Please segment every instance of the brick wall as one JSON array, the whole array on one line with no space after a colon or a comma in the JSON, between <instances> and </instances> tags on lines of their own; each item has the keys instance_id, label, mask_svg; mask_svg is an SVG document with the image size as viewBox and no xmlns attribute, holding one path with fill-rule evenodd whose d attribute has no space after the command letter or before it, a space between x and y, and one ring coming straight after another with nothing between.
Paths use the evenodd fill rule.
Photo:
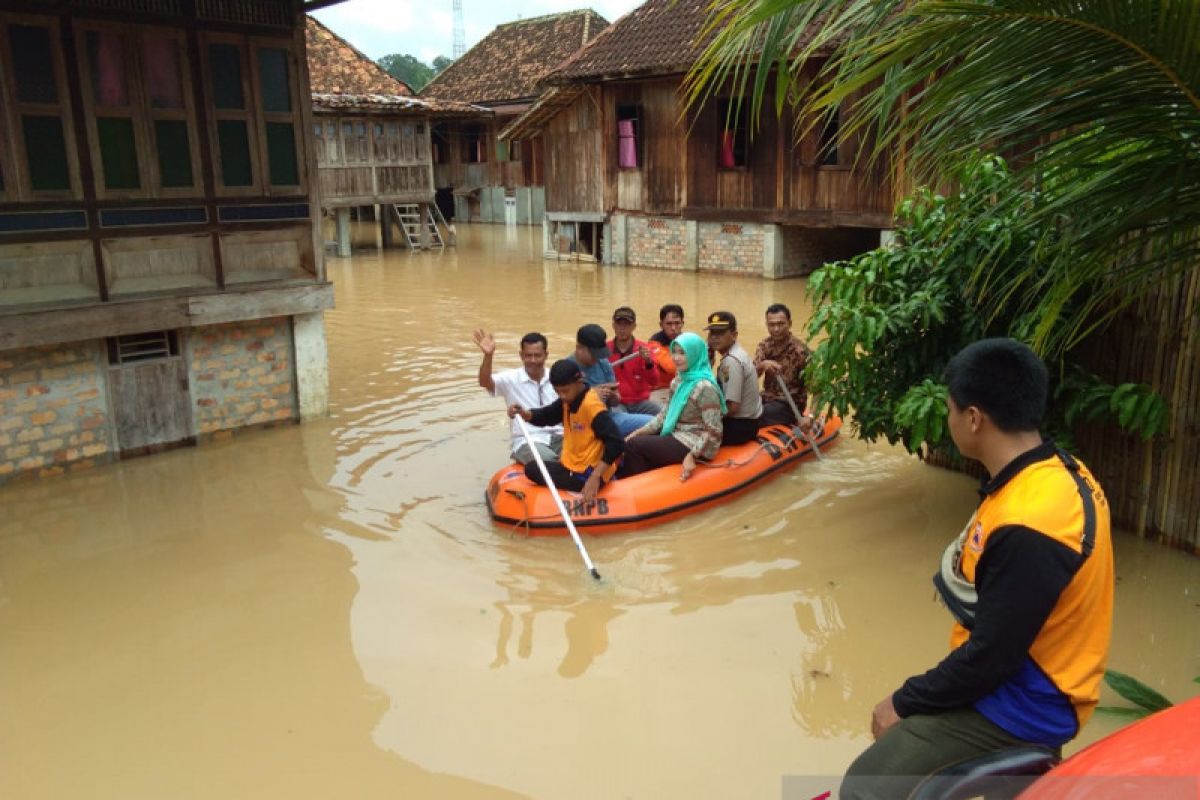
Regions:
<instances>
[{"instance_id":1,"label":"brick wall","mask_svg":"<svg viewBox=\"0 0 1200 800\"><path fill-rule=\"evenodd\" d=\"M699 224L698 234L699 270L741 273L761 276L763 272L764 244L763 229L761 225L750 223L716 223L706 222Z\"/></svg>"},{"instance_id":2,"label":"brick wall","mask_svg":"<svg viewBox=\"0 0 1200 800\"><path fill-rule=\"evenodd\" d=\"M248 322L197 328L189 333L190 378L195 428L201 438L223 431L240 427L298 419L290 321L286 316Z\"/></svg>"},{"instance_id":3,"label":"brick wall","mask_svg":"<svg viewBox=\"0 0 1200 800\"><path fill-rule=\"evenodd\" d=\"M69 469L82 469L113 458L106 391L98 341L89 341L0 352L0 482L22 475L43 477L60 474Z\"/></svg>"},{"instance_id":4,"label":"brick wall","mask_svg":"<svg viewBox=\"0 0 1200 800\"><path fill-rule=\"evenodd\" d=\"M680 219L629 216L627 224L627 250L626 257L628 265L664 269L692 269L688 263L687 223Z\"/></svg>"}]
</instances>

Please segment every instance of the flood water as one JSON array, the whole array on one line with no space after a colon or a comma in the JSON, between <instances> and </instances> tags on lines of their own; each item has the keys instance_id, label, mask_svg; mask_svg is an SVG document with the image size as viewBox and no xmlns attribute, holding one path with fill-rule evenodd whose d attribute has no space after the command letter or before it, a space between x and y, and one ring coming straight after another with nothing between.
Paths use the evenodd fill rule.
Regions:
<instances>
[{"instance_id":1,"label":"flood water","mask_svg":"<svg viewBox=\"0 0 1200 800\"><path fill-rule=\"evenodd\" d=\"M606 322L618 304L636 307L642 337L655 331L658 305L681 302L691 330L712 309L734 310L750 346L761 337L764 306L780 300L806 318L802 284L541 262L539 230L469 226L446 253L364 252L328 262L338 307L326 316L331 370L331 416L306 425L240 434L227 441L130 461L52 480L0 488L0 798L772 798L787 775L836 775L867 743L870 708L908 675L935 664L947 648L948 616L932 599L930 576L944 545L960 528L976 501L972 479L924 466L897 449L843 437L824 462L810 463L723 507L647 531L585 539L604 582L590 580L568 538L526 538L489 523L482 489L508 453L503 405L476 387L475 327L496 332L498 369L517 365L517 339L533 328L550 337L552 358L568 354L580 323ZM1177 701L1195 693L1200 667L1200 561L1120 534L1113 668L1137 675ZM1097 716L1079 742L1090 742L1121 724Z\"/></svg>"}]
</instances>

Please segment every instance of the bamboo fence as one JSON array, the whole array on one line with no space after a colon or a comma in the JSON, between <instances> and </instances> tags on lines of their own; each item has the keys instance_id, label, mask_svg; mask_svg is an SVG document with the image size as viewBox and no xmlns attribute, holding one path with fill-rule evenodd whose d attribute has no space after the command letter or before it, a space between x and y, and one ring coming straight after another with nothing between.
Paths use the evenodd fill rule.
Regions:
<instances>
[{"instance_id":1,"label":"bamboo fence","mask_svg":"<svg viewBox=\"0 0 1200 800\"><path fill-rule=\"evenodd\" d=\"M1109 501L1114 526L1200 556L1200 269L1193 269L1155 292L1146 294L1079 352L1083 365L1111 383L1145 383L1155 389L1169 404L1170 423L1166 433L1148 442L1120 430L1115 423L1082 424L1074 431L1077 452L1100 482ZM928 463L982 477L979 465L936 450L924 456Z\"/></svg>"},{"instance_id":2,"label":"bamboo fence","mask_svg":"<svg viewBox=\"0 0 1200 800\"><path fill-rule=\"evenodd\" d=\"M1076 443L1080 456L1101 482L1109 501L1115 523L1139 535L1200 555L1200 269L1192 269L1154 293L1148 293L1084 348L1082 355L1085 365L1111 383L1133 382L1150 384L1168 403L1170 423L1166 433L1148 442L1118 430L1114 423L1081 426L1076 432Z\"/></svg>"}]
</instances>

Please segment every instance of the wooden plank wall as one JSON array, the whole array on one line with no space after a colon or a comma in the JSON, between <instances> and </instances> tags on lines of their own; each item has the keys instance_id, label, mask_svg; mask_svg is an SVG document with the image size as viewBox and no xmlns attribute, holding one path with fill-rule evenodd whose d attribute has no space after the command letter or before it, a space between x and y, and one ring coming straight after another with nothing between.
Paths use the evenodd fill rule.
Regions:
<instances>
[{"instance_id":1,"label":"wooden plank wall","mask_svg":"<svg viewBox=\"0 0 1200 800\"><path fill-rule=\"evenodd\" d=\"M1200 269L1193 268L1190 275L1185 275L1158 292L1146 296L1084 347L1083 357L1089 369L1111 382L1141 382L1153 386L1167 401L1171 410L1169 433L1148 443L1106 424L1084 425L1077 433L1076 443L1081 456L1099 479L1110 502L1115 522L1137 533L1200 555Z\"/></svg>"},{"instance_id":2,"label":"wooden plank wall","mask_svg":"<svg viewBox=\"0 0 1200 800\"><path fill-rule=\"evenodd\" d=\"M545 135L546 209L558 212L600 212L604 210L603 152L601 110L596 100L597 92L584 92L567 108L552 118Z\"/></svg>"},{"instance_id":3,"label":"wooden plank wall","mask_svg":"<svg viewBox=\"0 0 1200 800\"><path fill-rule=\"evenodd\" d=\"M685 130L678 122L679 107L676 101L678 78L663 80L606 84L603 93L603 147L605 154L605 207L639 211L654 214L678 214L683 203L684 191L685 158L679 157L686 151ZM617 168L616 139L616 108L620 105L635 105L642 108L642 148L643 163L640 170L621 170Z\"/></svg>"}]
</instances>

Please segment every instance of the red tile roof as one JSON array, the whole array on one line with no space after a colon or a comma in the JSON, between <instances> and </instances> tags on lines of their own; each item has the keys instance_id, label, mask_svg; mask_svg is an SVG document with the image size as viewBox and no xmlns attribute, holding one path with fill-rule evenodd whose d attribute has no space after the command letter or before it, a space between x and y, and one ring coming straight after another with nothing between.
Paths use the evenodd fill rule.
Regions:
<instances>
[{"instance_id":1,"label":"red tile roof","mask_svg":"<svg viewBox=\"0 0 1200 800\"><path fill-rule=\"evenodd\" d=\"M422 90L421 95L464 102L490 104L530 98L538 95L538 85L545 74L569 57L608 26L608 22L592 10L587 9L516 21L500 25L459 59L440 73Z\"/></svg>"},{"instance_id":2,"label":"red tile roof","mask_svg":"<svg viewBox=\"0 0 1200 800\"><path fill-rule=\"evenodd\" d=\"M312 94L407 96L413 95L411 88L401 81L391 76L363 53L335 34L314 18L308 15L306 29L307 57Z\"/></svg>"},{"instance_id":3,"label":"red tile roof","mask_svg":"<svg viewBox=\"0 0 1200 800\"><path fill-rule=\"evenodd\" d=\"M684 72L692 65L703 48L694 42L702 29L711 5L711 0L648 0L644 4L620 18L589 44L556 69L550 77L550 81L575 80Z\"/></svg>"}]
</instances>

